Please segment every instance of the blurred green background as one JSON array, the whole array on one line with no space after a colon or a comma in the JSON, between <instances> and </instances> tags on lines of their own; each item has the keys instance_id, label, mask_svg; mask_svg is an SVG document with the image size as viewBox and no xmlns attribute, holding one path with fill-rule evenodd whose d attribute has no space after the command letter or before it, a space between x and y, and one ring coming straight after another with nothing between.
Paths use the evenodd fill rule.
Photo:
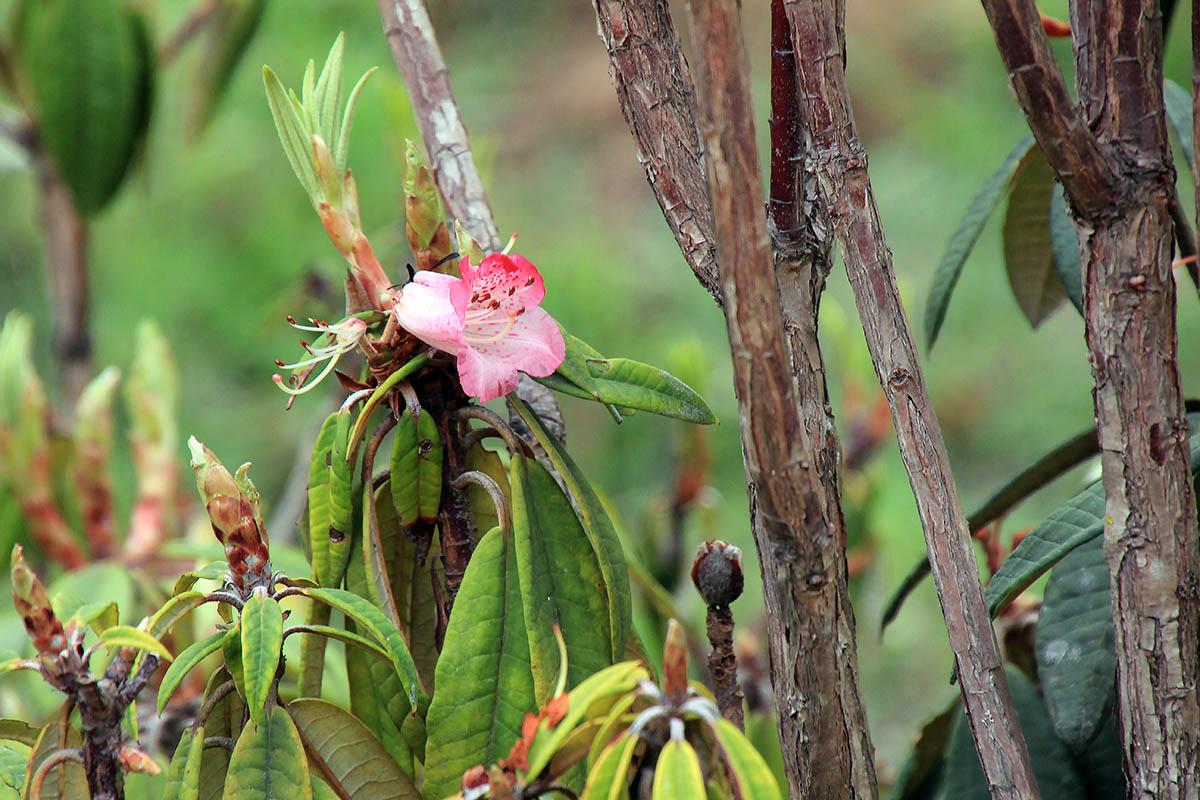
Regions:
<instances>
[{"instance_id":1,"label":"blurred green background","mask_svg":"<svg viewBox=\"0 0 1200 800\"><path fill-rule=\"evenodd\" d=\"M404 141L417 132L370 1L294 3L274 0L216 115L200 138L187 136L190 75L205 53L197 42L159 74L157 102L145 162L93 227L92 285L95 364L130 364L137 321L154 317L174 348L183 380L180 431L198 436L228 463L255 461L254 478L268 502L280 494L297 453L326 409L328 399L307 395L286 413L283 396L270 382L274 358L292 359L298 338L282 318L336 315L343 266L283 156L265 100L259 66L269 63L288 85L297 85L306 60L323 57L338 30L346 32L346 76L380 65L360 101L350 155L366 230L387 269L400 281L405 277L401 182ZM608 62L587 1L432 1L431 10L502 234L520 232L520 251L536 263L547 280L546 308L569 329L601 350L670 368L706 395L723 424L703 431L714 456L705 511L689 517L684 571L696 542L719 536L744 547L749 588L733 609L743 631L761 631L761 594L748 517L725 325L719 310L689 274L647 186L609 81ZM871 174L910 321L922 342L924 301L933 270L973 194L1025 131L981 8L968 3L858 0L847 7L849 70L855 116L870 153ZM1079 315L1066 303L1038 332L1030 331L1007 288L995 219L967 265L935 351L922 356L964 504L970 510L1015 472L1092 421L1091 388ZM874 544L869 564L855 584L860 670L883 778L897 770L920 723L951 697L949 653L932 585L923 585L882 640L877 627L884 600L924 550L907 478L889 435L847 490L852 539ZM563 398L571 450L613 501L635 539L661 531L687 429L684 424L640 413L617 427L600 407ZM6 156L0 165L0 312L26 308L37 320L40 371L54 383L35 184L27 170ZM831 390L842 431L871 419L881 400L843 271L834 270L822 308L822 326ZM767 0L744 0L743 13L758 98L760 151L765 154L768 47ZM1200 395L1200 305L1189 282L1180 290L1180 357L1187 393ZM1006 535L1030 526L1080 486L1082 469L1024 504L1005 524ZM1178 24L1167 49L1168 74L1187 86L1187 25ZM163 42L191 6L177 0L157 0L156 39ZM685 585L679 600L700 622L704 609ZM1043 12L1065 18L1065 0L1042 3ZM121 506L127 512L133 482L126 466ZM1191 184L1180 187L1190 212Z\"/></svg>"}]
</instances>

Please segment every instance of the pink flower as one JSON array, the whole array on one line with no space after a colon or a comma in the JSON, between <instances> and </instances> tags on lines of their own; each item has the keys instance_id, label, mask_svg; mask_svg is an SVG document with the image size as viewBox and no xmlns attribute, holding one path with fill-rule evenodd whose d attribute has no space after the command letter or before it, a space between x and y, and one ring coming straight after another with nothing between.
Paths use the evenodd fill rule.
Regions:
<instances>
[{"instance_id":1,"label":"pink flower","mask_svg":"<svg viewBox=\"0 0 1200 800\"><path fill-rule=\"evenodd\" d=\"M480 265L473 267L465 257L459 263L462 279L435 272L421 271L401 291L393 309L399 325L431 346L457 356L459 377L464 392L485 402L515 390L520 370L538 378L552 374L564 360L565 345L558 323L540 306L545 294L543 279L533 264L520 255L499 253L486 256Z\"/></svg>"}]
</instances>

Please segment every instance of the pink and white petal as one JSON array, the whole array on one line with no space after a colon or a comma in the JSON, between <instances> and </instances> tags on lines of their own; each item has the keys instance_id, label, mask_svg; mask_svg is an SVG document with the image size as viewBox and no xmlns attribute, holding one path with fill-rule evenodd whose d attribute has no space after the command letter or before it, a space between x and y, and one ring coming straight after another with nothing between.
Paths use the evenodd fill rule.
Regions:
<instances>
[{"instance_id":1,"label":"pink and white petal","mask_svg":"<svg viewBox=\"0 0 1200 800\"><path fill-rule=\"evenodd\" d=\"M533 265L521 256L510 257L500 254L487 256L468 282L471 289L468 307L464 319L470 319L499 312L504 316L520 313L523 309L537 306L544 298L545 292L542 278Z\"/></svg>"},{"instance_id":2,"label":"pink and white petal","mask_svg":"<svg viewBox=\"0 0 1200 800\"><path fill-rule=\"evenodd\" d=\"M462 336L462 321L450 302L449 295L451 284L441 280L430 280L436 273L418 273L418 279L404 286L396 300L393 311L400 326L426 343L451 354L457 354ZM449 281L460 282L450 276L440 275Z\"/></svg>"},{"instance_id":3,"label":"pink and white petal","mask_svg":"<svg viewBox=\"0 0 1200 800\"><path fill-rule=\"evenodd\" d=\"M544 377L554 373L565 358L565 344L560 327L550 314L541 307L527 309L515 322L513 328L499 343L515 351L512 364L518 369L536 377Z\"/></svg>"},{"instance_id":4,"label":"pink and white petal","mask_svg":"<svg viewBox=\"0 0 1200 800\"><path fill-rule=\"evenodd\" d=\"M504 359L496 358L469 347L464 346L460 351L457 362L459 377L464 392L469 396L476 397L483 402L505 395L516 389L518 380L518 371Z\"/></svg>"}]
</instances>

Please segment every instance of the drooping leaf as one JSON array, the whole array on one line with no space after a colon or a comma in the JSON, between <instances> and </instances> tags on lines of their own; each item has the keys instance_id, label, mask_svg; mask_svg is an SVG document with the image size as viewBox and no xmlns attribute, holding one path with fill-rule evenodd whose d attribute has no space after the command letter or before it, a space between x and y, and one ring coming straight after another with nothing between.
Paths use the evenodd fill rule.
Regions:
<instances>
[{"instance_id":1,"label":"drooping leaf","mask_svg":"<svg viewBox=\"0 0 1200 800\"><path fill-rule=\"evenodd\" d=\"M289 703L288 710L299 732L314 772L329 775L355 800L420 800L420 793L370 730L359 720L334 704L315 698L302 698Z\"/></svg>"},{"instance_id":2,"label":"drooping leaf","mask_svg":"<svg viewBox=\"0 0 1200 800\"><path fill-rule=\"evenodd\" d=\"M731 785L735 787L739 796L767 800L781 800L779 788L771 771L763 758L739 729L727 720L719 718L710 726L718 745L721 756L727 768Z\"/></svg>"},{"instance_id":3,"label":"drooping leaf","mask_svg":"<svg viewBox=\"0 0 1200 800\"><path fill-rule=\"evenodd\" d=\"M1078 311L1082 314L1082 277L1079 244L1073 224L1067 212L1064 189L1060 184L1056 184L1052 194L1049 223L1051 244L1055 266L1067 296Z\"/></svg>"},{"instance_id":4,"label":"drooping leaf","mask_svg":"<svg viewBox=\"0 0 1200 800\"><path fill-rule=\"evenodd\" d=\"M566 642L568 685L574 686L613 662L608 600L599 563L569 501L543 466L520 455L513 455L510 466L510 483L513 495L513 535L538 706L549 702L561 664L553 626L558 625Z\"/></svg>"},{"instance_id":5,"label":"drooping leaf","mask_svg":"<svg viewBox=\"0 0 1200 800\"><path fill-rule=\"evenodd\" d=\"M253 724L260 724L266 711L267 702L278 669L282 645L283 623L282 609L278 602L256 590L245 602L241 615L241 649L246 701Z\"/></svg>"},{"instance_id":6,"label":"drooping leaf","mask_svg":"<svg viewBox=\"0 0 1200 800\"><path fill-rule=\"evenodd\" d=\"M691 744L683 740L671 739L663 748L656 763L651 798L655 800L676 800L680 798L700 798L706 795L704 780L698 757Z\"/></svg>"},{"instance_id":7,"label":"drooping leaf","mask_svg":"<svg viewBox=\"0 0 1200 800\"><path fill-rule=\"evenodd\" d=\"M350 631L325 625L305 625L304 630L306 636L320 636L339 641L346 645L358 648L382 660L390 665L391 659L388 653L381 647L370 639Z\"/></svg>"},{"instance_id":8,"label":"drooping leaf","mask_svg":"<svg viewBox=\"0 0 1200 800\"><path fill-rule=\"evenodd\" d=\"M40 4L32 17L24 54L37 110L40 143L53 158L80 211L86 215L97 213L117 191L133 159L149 98L148 64L142 53L136 18L120 0L55 0Z\"/></svg>"},{"instance_id":9,"label":"drooping leaf","mask_svg":"<svg viewBox=\"0 0 1200 800\"><path fill-rule=\"evenodd\" d=\"M998 206L1021 159L1035 146L1032 135L1026 135L1012 150L975 196L966 214L951 237L937 269L927 298L925 316L926 348L932 349L944 320L951 297L966 260L975 244L993 210Z\"/></svg>"},{"instance_id":10,"label":"drooping leaf","mask_svg":"<svg viewBox=\"0 0 1200 800\"><path fill-rule=\"evenodd\" d=\"M1034 775L1043 797L1058 800L1084 800L1087 796L1066 747L1055 735L1048 715L1036 690L1018 669L1008 668L1006 672L1014 707L1030 754ZM941 800L990 800L991 794L976 752L964 710L960 710L946 755L943 784L940 796Z\"/></svg>"},{"instance_id":11,"label":"drooping leaf","mask_svg":"<svg viewBox=\"0 0 1200 800\"><path fill-rule=\"evenodd\" d=\"M631 693L618 699L603 720L593 740L588 756L586 764L589 770L595 767L604 749L624 732L636 715L631 712L630 708L637 699L636 695Z\"/></svg>"},{"instance_id":12,"label":"drooping leaf","mask_svg":"<svg viewBox=\"0 0 1200 800\"><path fill-rule=\"evenodd\" d=\"M1179 141L1180 146L1184 153L1189 169L1194 171L1193 103L1191 93L1172 80L1166 79L1164 83L1164 99L1167 120Z\"/></svg>"},{"instance_id":13,"label":"drooping leaf","mask_svg":"<svg viewBox=\"0 0 1200 800\"><path fill-rule=\"evenodd\" d=\"M566 451L560 440L550 434L536 415L522 401L514 400L514 406L546 452L552 464L562 478L571 500L571 504L588 539L603 577L603 586L607 595L611 652L612 662L623 658L625 645L632 627L632 603L629 586L629 574L619 536L612 519L593 487Z\"/></svg>"},{"instance_id":14,"label":"drooping leaf","mask_svg":"<svg viewBox=\"0 0 1200 800\"><path fill-rule=\"evenodd\" d=\"M161 714L171 696L190 671L208 656L221 649L226 634L225 630L217 632L195 642L178 655L168 668L161 681L157 698L157 710Z\"/></svg>"},{"instance_id":15,"label":"drooping leaf","mask_svg":"<svg viewBox=\"0 0 1200 800\"><path fill-rule=\"evenodd\" d=\"M188 590L175 595L171 598L150 618L147 630L150 635L156 638L160 638L170 633L175 624L204 602L205 593L194 590Z\"/></svg>"},{"instance_id":16,"label":"drooping leaf","mask_svg":"<svg viewBox=\"0 0 1200 800\"><path fill-rule=\"evenodd\" d=\"M408 700L413 707L422 708L428 706L428 698L420 682L414 663L401 633L385 615L363 598L349 591L329 588L306 589L308 596L325 603L352 619L379 642L389 654L397 674L401 677Z\"/></svg>"},{"instance_id":17,"label":"drooping leaf","mask_svg":"<svg viewBox=\"0 0 1200 800\"><path fill-rule=\"evenodd\" d=\"M162 800L197 800L199 795L200 772L203 753L204 727L189 727L184 729L167 771L165 788Z\"/></svg>"},{"instance_id":18,"label":"drooping leaf","mask_svg":"<svg viewBox=\"0 0 1200 800\"><path fill-rule=\"evenodd\" d=\"M469 563L447 626L444 648L437 664L435 688L427 719L426 772L423 787L428 796L441 797L453 793L459 786L464 771L477 764L491 764L507 756L513 744L520 738L523 714L537 711L516 557L510 535L496 527L480 540Z\"/></svg>"},{"instance_id":19,"label":"drooping leaf","mask_svg":"<svg viewBox=\"0 0 1200 800\"><path fill-rule=\"evenodd\" d=\"M150 634L128 626L117 625L106 629L99 637L99 643L106 647L131 647L155 653L168 661L172 661L172 656L165 646Z\"/></svg>"},{"instance_id":20,"label":"drooping leaf","mask_svg":"<svg viewBox=\"0 0 1200 800\"><path fill-rule=\"evenodd\" d=\"M273 705L269 711L263 713L261 724L247 724L238 739L230 758L223 800L312 800L311 780L307 761L299 734L287 712L281 707Z\"/></svg>"},{"instance_id":21,"label":"drooping leaf","mask_svg":"<svg viewBox=\"0 0 1200 800\"><path fill-rule=\"evenodd\" d=\"M403 631L422 682L428 691L433 691L438 651L435 634L436 600L433 588L433 571L437 562L437 537L433 537L433 545L424 566L419 563L417 548L403 533L392 502L393 495L389 485L379 487L376 492L376 503L380 534L391 583L391 590Z\"/></svg>"},{"instance_id":22,"label":"drooping leaf","mask_svg":"<svg viewBox=\"0 0 1200 800\"><path fill-rule=\"evenodd\" d=\"M348 409L330 414L322 425L315 444L310 462L308 492L310 548L314 577L321 586L340 586L351 553L351 535L353 523L353 464L348 464L345 456L352 416Z\"/></svg>"},{"instance_id":23,"label":"drooping leaf","mask_svg":"<svg viewBox=\"0 0 1200 800\"><path fill-rule=\"evenodd\" d=\"M22 720L4 718L0 720L0 740L14 741L31 747L35 745L41 731Z\"/></svg>"},{"instance_id":24,"label":"drooping leaf","mask_svg":"<svg viewBox=\"0 0 1200 800\"><path fill-rule=\"evenodd\" d=\"M1076 753L1080 753L1095 737L1110 714L1115 700L1116 660L1109 574L1101 537L1096 537L1065 556L1053 569L1046 587L1038 621L1035 652L1046 705L1057 734Z\"/></svg>"},{"instance_id":25,"label":"drooping leaf","mask_svg":"<svg viewBox=\"0 0 1200 800\"><path fill-rule=\"evenodd\" d=\"M205 736L227 737L235 740L240 736L245 716L244 704L239 694L235 691L227 694L215 703L205 722ZM230 751L222 747L203 748L200 769L199 800L221 800L231 755ZM223 667L214 671L210 678L205 696L210 696L212 691L230 679L230 673Z\"/></svg>"},{"instance_id":26,"label":"drooping leaf","mask_svg":"<svg viewBox=\"0 0 1200 800\"><path fill-rule=\"evenodd\" d=\"M1031 326L1036 329L1065 299L1066 294L1055 263L1051 240L1050 209L1055 183L1053 171L1040 148L1034 147L1022 158L1012 178L1010 194L1003 229L1003 248L1009 285L1018 304Z\"/></svg>"},{"instance_id":27,"label":"drooping leaf","mask_svg":"<svg viewBox=\"0 0 1200 800\"><path fill-rule=\"evenodd\" d=\"M67 761L50 769L43 783L40 796L42 800L75 800L89 796L85 773L81 764L75 761ZM22 798L28 798L33 776L47 758L62 747L61 716L43 728L32 750L25 774ZM65 742L67 747L77 748L83 745L82 734L73 726L69 726Z\"/></svg>"},{"instance_id":28,"label":"drooping leaf","mask_svg":"<svg viewBox=\"0 0 1200 800\"><path fill-rule=\"evenodd\" d=\"M1102 725L1096 738L1078 755L1074 757L1075 765L1086 788L1088 800L1124 800L1128 797L1127 780L1122 769L1122 749L1117 733L1114 716L1110 716Z\"/></svg>"},{"instance_id":29,"label":"drooping leaf","mask_svg":"<svg viewBox=\"0 0 1200 800\"><path fill-rule=\"evenodd\" d=\"M26 756L11 747L0 745L0 784L6 785L12 792L13 797L17 797L17 793L22 788L27 762Z\"/></svg>"},{"instance_id":30,"label":"drooping leaf","mask_svg":"<svg viewBox=\"0 0 1200 800\"><path fill-rule=\"evenodd\" d=\"M228 569L227 561L222 560L211 562L200 568L183 573L177 580L172 591L173 596L188 592L199 580L219 581Z\"/></svg>"},{"instance_id":31,"label":"drooping leaf","mask_svg":"<svg viewBox=\"0 0 1200 800\"><path fill-rule=\"evenodd\" d=\"M444 447L438 432L437 425L431 414L423 413L417 418L418 506L418 516L428 522L436 521L440 504Z\"/></svg>"},{"instance_id":32,"label":"drooping leaf","mask_svg":"<svg viewBox=\"0 0 1200 800\"><path fill-rule=\"evenodd\" d=\"M418 442L417 423L410 410L405 408L398 419L394 429L390 462L390 477L389 482L393 505L400 525L407 527L415 523L419 516L418 498L420 481L420 474L418 470Z\"/></svg>"},{"instance_id":33,"label":"drooping leaf","mask_svg":"<svg viewBox=\"0 0 1200 800\"><path fill-rule=\"evenodd\" d=\"M589 772L581 800L621 800L628 796L629 768L635 751L640 741L639 737L623 735L606 746L597 759L595 765Z\"/></svg>"}]
</instances>

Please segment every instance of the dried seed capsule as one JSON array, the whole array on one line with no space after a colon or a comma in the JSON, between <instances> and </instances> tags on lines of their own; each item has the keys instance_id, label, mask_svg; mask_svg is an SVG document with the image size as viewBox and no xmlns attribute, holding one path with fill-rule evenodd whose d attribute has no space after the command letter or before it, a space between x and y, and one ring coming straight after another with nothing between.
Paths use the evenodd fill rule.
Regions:
<instances>
[{"instance_id":1,"label":"dried seed capsule","mask_svg":"<svg viewBox=\"0 0 1200 800\"><path fill-rule=\"evenodd\" d=\"M744 585L740 549L720 540L711 540L699 546L691 574L693 582L707 606L728 606L741 595Z\"/></svg>"}]
</instances>

